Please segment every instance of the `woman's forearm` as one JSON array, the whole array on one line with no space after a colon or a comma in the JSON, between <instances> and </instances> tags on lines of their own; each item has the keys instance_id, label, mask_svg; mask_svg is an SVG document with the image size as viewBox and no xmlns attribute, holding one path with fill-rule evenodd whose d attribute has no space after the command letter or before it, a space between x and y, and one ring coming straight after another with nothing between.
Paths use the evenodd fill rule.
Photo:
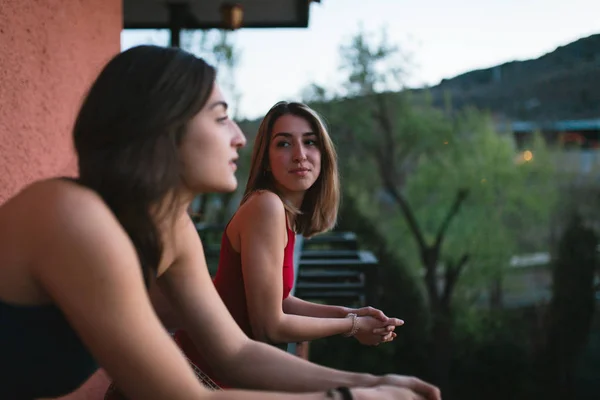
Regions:
<instances>
[{"instance_id":1,"label":"woman's forearm","mask_svg":"<svg viewBox=\"0 0 600 400\"><path fill-rule=\"evenodd\" d=\"M265 321L266 326L262 329L254 329L256 338L261 341L275 343L285 343L307 341L338 335L344 334L352 331L354 320L350 318L321 318L296 315L283 314L280 318Z\"/></svg>"},{"instance_id":2,"label":"woman's forearm","mask_svg":"<svg viewBox=\"0 0 600 400\"><path fill-rule=\"evenodd\" d=\"M217 391L213 392L205 398L208 400L252 400L277 400L281 399L290 400L327 400L326 392L305 393L301 394L295 393L267 392L260 391L260 392L236 390L228 390L224 391Z\"/></svg>"},{"instance_id":3,"label":"woman's forearm","mask_svg":"<svg viewBox=\"0 0 600 400\"><path fill-rule=\"evenodd\" d=\"M234 387L253 389L276 390L291 392L309 392L320 391L342 386L354 387L361 386L373 386L379 383L380 378L369 374L354 373L337 370L317 365L290 354L272 346L258 342L249 340L235 356L231 357L219 374L222 380Z\"/></svg>"},{"instance_id":4,"label":"woman's forearm","mask_svg":"<svg viewBox=\"0 0 600 400\"><path fill-rule=\"evenodd\" d=\"M343 318L352 310L346 307L331 305L326 305L309 302L298 298L294 296L288 296L283 302L283 311L288 314L300 315L323 318Z\"/></svg>"}]
</instances>

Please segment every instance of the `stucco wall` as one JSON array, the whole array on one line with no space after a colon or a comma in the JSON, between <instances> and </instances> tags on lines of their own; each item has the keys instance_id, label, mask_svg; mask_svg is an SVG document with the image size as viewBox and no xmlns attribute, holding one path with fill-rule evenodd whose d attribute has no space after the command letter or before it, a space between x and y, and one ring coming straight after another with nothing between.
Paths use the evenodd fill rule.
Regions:
<instances>
[{"instance_id":1,"label":"stucco wall","mask_svg":"<svg viewBox=\"0 0 600 400\"><path fill-rule=\"evenodd\" d=\"M122 9L121 0L0 0L0 204L29 183L37 179L57 175L75 175L76 165L71 142L71 127L82 97L103 64L120 49L120 34L122 26Z\"/></svg>"}]
</instances>

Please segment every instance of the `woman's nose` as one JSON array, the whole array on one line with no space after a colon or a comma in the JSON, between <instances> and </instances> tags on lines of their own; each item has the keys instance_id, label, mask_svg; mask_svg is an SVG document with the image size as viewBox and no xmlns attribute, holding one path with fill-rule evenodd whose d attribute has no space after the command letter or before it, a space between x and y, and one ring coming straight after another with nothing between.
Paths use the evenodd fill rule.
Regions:
<instances>
[{"instance_id":1,"label":"woman's nose","mask_svg":"<svg viewBox=\"0 0 600 400\"><path fill-rule=\"evenodd\" d=\"M305 160L306 158L306 154L305 150L302 145L298 145L295 149L293 154L293 158L296 162Z\"/></svg>"},{"instance_id":2,"label":"woman's nose","mask_svg":"<svg viewBox=\"0 0 600 400\"><path fill-rule=\"evenodd\" d=\"M236 147L240 148L245 146L247 142L247 140L244 134L238 125L238 124L233 121L232 122L232 127L234 135L234 140L233 142L235 146Z\"/></svg>"}]
</instances>

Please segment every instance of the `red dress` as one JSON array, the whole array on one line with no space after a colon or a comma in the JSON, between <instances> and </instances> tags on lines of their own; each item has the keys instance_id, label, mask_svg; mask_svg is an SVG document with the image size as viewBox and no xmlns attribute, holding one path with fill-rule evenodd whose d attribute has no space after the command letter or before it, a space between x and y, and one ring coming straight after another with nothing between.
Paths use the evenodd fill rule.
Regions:
<instances>
[{"instance_id":1,"label":"red dress","mask_svg":"<svg viewBox=\"0 0 600 400\"><path fill-rule=\"evenodd\" d=\"M220 296L234 319L249 338L254 338L252 331L247 307L240 254L233 249L225 231L222 238L219 263L217 273L213 281ZM214 373L197 350L190 337L182 330L178 330L175 335L176 342L188 358L222 388L227 387L214 378ZM293 259L295 240L295 233L286 225L288 241L284 251L282 271L283 299L287 298L293 286L294 276Z\"/></svg>"}]
</instances>

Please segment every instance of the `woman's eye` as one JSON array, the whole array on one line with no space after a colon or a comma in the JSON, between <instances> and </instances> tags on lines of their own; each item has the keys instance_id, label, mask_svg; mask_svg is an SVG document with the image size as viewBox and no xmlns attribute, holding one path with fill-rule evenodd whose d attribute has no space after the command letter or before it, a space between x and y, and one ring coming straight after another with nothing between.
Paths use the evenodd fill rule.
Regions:
<instances>
[{"instance_id":1,"label":"woman's eye","mask_svg":"<svg viewBox=\"0 0 600 400\"><path fill-rule=\"evenodd\" d=\"M310 146L315 146L317 145L317 141L315 140L306 140L305 143L305 145Z\"/></svg>"},{"instance_id":2,"label":"woman's eye","mask_svg":"<svg viewBox=\"0 0 600 400\"><path fill-rule=\"evenodd\" d=\"M217 119L218 124L219 123L223 123L225 122L230 118L227 116L223 116L225 117L221 117Z\"/></svg>"},{"instance_id":3,"label":"woman's eye","mask_svg":"<svg viewBox=\"0 0 600 400\"><path fill-rule=\"evenodd\" d=\"M280 142L279 141L276 145L276 147L285 147L289 146L289 143L284 141Z\"/></svg>"}]
</instances>

